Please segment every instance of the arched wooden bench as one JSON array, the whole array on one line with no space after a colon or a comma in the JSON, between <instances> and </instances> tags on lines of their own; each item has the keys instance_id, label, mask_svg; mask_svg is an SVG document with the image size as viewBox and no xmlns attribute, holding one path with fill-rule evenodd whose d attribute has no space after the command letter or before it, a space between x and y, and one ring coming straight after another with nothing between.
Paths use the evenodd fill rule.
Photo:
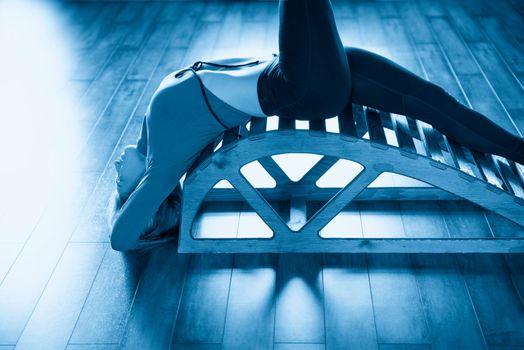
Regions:
<instances>
[{"instance_id":1,"label":"arched wooden bench","mask_svg":"<svg viewBox=\"0 0 524 350\"><path fill-rule=\"evenodd\" d=\"M408 117L392 114L352 104L339 116L325 120L308 122L273 117L267 118L252 118L247 124L225 131L222 137L206 147L188 172L183 185L183 199L178 252L434 252L524 252L524 240L492 238L487 239L381 238L323 238L318 232L353 200L401 199L432 200L446 200L465 199L524 226L524 174L522 166L501 157L478 153L451 141L427 124ZM195 238L193 233L196 223L206 211L204 201L216 202L215 205L226 207L228 202L245 201L260 218L261 223L271 229L268 237L248 238ZM322 155L321 159L298 181L290 181L271 156L288 153L308 153ZM341 158L357 166L359 173L339 188L320 188L314 185ZM417 179L431 185L400 188L366 188L383 172L390 172ZM268 188L255 188L243 174L243 166L257 162L275 179L276 185ZM287 200L286 215L279 215L269 201ZM317 201L318 211L312 215L308 214L307 201ZM225 180L235 188L214 186Z\"/></svg>"}]
</instances>

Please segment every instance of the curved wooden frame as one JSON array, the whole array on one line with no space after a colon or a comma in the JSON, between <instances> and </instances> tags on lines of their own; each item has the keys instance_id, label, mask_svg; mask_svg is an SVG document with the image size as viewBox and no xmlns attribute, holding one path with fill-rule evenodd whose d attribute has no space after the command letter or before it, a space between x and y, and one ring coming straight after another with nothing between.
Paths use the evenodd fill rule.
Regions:
<instances>
[{"instance_id":1,"label":"curved wooden frame","mask_svg":"<svg viewBox=\"0 0 524 350\"><path fill-rule=\"evenodd\" d=\"M184 185L178 252L213 252L217 253L252 252L490 252L524 252L524 240L495 238L478 239L390 238L322 238L318 232L374 180L381 172L393 172L420 180L441 189L455 197L468 200L524 226L524 178L521 166L505 159L475 152L449 141L429 125L407 117L389 114L361 106L354 105L336 118L339 132L327 132L325 120L310 122L307 130L296 129L294 120L278 119L277 130L268 130L266 118L252 118L248 124L225 131L222 138L207 146L188 173ZM326 160L343 158L360 163L364 168L351 182L339 191L297 232L290 229L264 198L240 173L240 167L252 161L280 153L311 153L322 154ZM274 232L273 238L211 239L194 239L191 234L192 225L200 206L209 190L221 179L227 179ZM386 135L387 128L393 130L398 146L389 144ZM418 149L415 143L418 139Z\"/></svg>"}]
</instances>

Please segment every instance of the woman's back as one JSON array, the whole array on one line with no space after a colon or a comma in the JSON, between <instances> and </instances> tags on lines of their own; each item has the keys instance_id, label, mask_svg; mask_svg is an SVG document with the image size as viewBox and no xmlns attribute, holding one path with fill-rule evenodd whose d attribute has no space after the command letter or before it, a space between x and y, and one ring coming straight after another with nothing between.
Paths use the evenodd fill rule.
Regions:
<instances>
[{"instance_id":1,"label":"woman's back","mask_svg":"<svg viewBox=\"0 0 524 350\"><path fill-rule=\"evenodd\" d=\"M211 63L232 65L255 61L259 60L259 64L233 68L224 68L205 65L202 69L198 70L198 74L206 88L226 103L243 112L253 116L266 117L260 106L257 89L257 84L259 76L269 64L273 61L274 57L271 56L267 57L216 59L218 60L206 61Z\"/></svg>"}]
</instances>

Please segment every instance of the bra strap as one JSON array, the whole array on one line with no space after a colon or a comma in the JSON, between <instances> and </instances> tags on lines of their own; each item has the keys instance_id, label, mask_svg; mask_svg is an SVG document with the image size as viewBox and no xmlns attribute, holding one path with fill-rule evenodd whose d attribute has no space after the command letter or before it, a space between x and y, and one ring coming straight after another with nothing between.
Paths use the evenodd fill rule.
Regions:
<instances>
[{"instance_id":1,"label":"bra strap","mask_svg":"<svg viewBox=\"0 0 524 350\"><path fill-rule=\"evenodd\" d=\"M203 96L206 104L209 110L218 123L226 130L230 128L229 127L223 123L213 110L210 104L204 89L203 81L202 83L201 79L193 68L194 67L190 67L185 69L184 68L183 72L188 71L188 70L194 73L194 74L197 78ZM182 70L181 72L178 73L182 73Z\"/></svg>"}]
</instances>

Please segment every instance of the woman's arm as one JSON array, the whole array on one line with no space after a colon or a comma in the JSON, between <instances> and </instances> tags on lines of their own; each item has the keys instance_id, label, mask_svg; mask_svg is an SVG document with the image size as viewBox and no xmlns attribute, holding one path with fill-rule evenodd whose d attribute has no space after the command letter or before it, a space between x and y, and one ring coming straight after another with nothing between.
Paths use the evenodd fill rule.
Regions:
<instances>
[{"instance_id":1,"label":"woman's arm","mask_svg":"<svg viewBox=\"0 0 524 350\"><path fill-rule=\"evenodd\" d=\"M135 248L142 250L154 247L158 245L173 241L176 236L169 233L178 224L180 213L181 189L179 185L176 190L165 200L164 200L155 214L148 224L150 232L141 234L138 242ZM108 209L108 223L112 230L116 219L116 215L120 210L123 204L121 197L115 189L111 197ZM117 246L116 238L112 232L109 235L110 242L115 242L115 246ZM121 249L113 248L116 250L123 250Z\"/></svg>"},{"instance_id":2,"label":"woman's arm","mask_svg":"<svg viewBox=\"0 0 524 350\"><path fill-rule=\"evenodd\" d=\"M156 243L145 243L140 241L140 237L146 230L148 226L161 204L173 190L176 186L181 176L182 167L177 166L149 168L144 175L137 187L131 194L121 208L116 211L111 223L110 238L112 248L116 250L123 251L138 249L146 247Z\"/></svg>"}]
</instances>

